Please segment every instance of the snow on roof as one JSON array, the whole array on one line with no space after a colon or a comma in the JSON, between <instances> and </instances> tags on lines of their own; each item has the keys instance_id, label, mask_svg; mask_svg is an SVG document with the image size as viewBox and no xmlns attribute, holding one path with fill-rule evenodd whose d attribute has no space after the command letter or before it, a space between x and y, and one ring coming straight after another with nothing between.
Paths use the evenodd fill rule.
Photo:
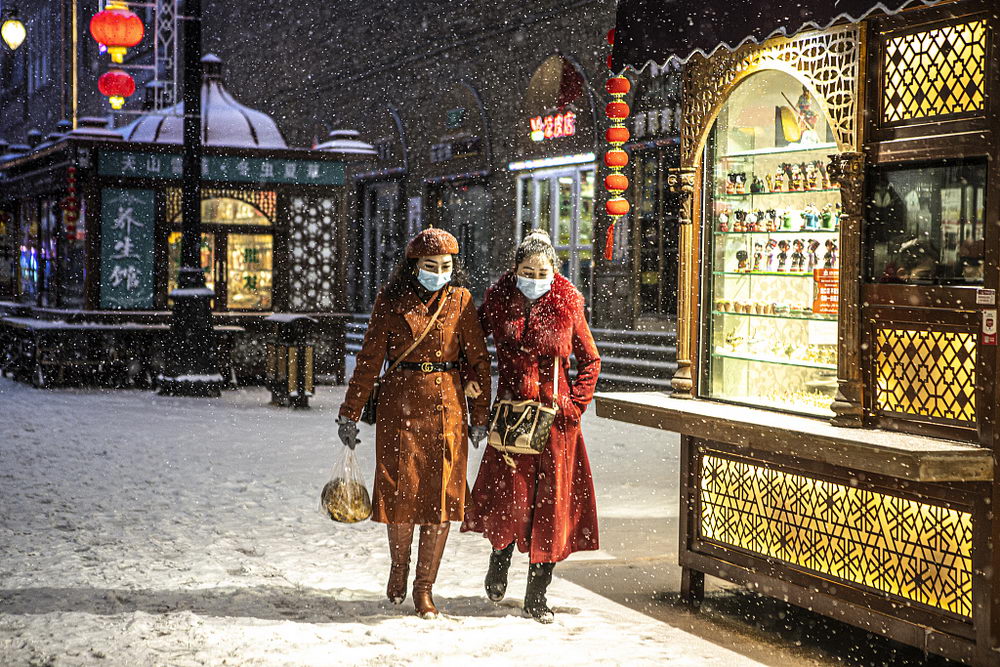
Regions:
<instances>
[{"instance_id":1,"label":"snow on roof","mask_svg":"<svg viewBox=\"0 0 1000 667\"><path fill-rule=\"evenodd\" d=\"M326 141L316 146L316 150L322 150L327 152L358 155L376 155L377 152L374 146L360 139L360 133L354 130L344 129L331 131Z\"/></svg>"},{"instance_id":2,"label":"snow on roof","mask_svg":"<svg viewBox=\"0 0 1000 667\"><path fill-rule=\"evenodd\" d=\"M287 148L286 142L273 119L265 113L250 108L238 103L225 88L222 73L223 63L215 54L206 54L202 59L204 78L201 94L203 129L203 140L206 145L255 148ZM153 143L182 144L184 103L180 103L163 111L155 111L144 114L118 131L126 141Z\"/></svg>"}]
</instances>

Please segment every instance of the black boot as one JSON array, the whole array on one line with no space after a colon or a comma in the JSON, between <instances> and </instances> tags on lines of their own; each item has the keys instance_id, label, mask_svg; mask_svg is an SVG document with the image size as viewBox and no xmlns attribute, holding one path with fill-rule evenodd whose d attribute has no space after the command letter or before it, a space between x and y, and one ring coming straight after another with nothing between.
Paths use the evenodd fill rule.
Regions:
<instances>
[{"instance_id":1,"label":"black boot","mask_svg":"<svg viewBox=\"0 0 1000 667\"><path fill-rule=\"evenodd\" d=\"M490 558L489 568L485 578L485 589L488 597L491 601L498 602L504 598L508 581L508 572L515 544L513 542L504 548L492 551Z\"/></svg>"},{"instance_id":2,"label":"black boot","mask_svg":"<svg viewBox=\"0 0 1000 667\"><path fill-rule=\"evenodd\" d=\"M534 563L529 566L529 570L524 605L524 611L538 622L545 624L552 623L554 619L554 612L547 606L546 591L551 581L555 563Z\"/></svg>"}]
</instances>

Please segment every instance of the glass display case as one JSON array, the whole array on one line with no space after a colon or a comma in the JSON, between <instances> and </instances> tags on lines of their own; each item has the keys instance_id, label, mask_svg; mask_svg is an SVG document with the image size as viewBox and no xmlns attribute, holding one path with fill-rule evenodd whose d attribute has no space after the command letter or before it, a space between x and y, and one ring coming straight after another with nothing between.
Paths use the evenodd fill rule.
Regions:
<instances>
[{"instance_id":1,"label":"glass display case","mask_svg":"<svg viewBox=\"0 0 1000 667\"><path fill-rule=\"evenodd\" d=\"M721 109L706 145L704 177L704 269L702 394L711 398L820 416L833 415L829 407L836 390L840 192L831 181L826 167L829 155L838 151L826 121L810 93L793 77L776 71L754 74L738 87Z\"/></svg>"}]
</instances>

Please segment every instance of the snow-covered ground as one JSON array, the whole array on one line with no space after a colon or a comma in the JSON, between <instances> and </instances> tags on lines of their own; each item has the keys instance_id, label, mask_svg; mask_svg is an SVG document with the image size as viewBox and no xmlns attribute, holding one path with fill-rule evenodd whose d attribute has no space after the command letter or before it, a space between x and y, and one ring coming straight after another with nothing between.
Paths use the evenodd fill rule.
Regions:
<instances>
[{"instance_id":1,"label":"snow-covered ground","mask_svg":"<svg viewBox=\"0 0 1000 667\"><path fill-rule=\"evenodd\" d=\"M557 613L556 624L544 627L520 615L526 560L516 557L508 599L498 606L486 600L481 587L489 550L485 539L453 529L434 594L445 617L430 622L413 617L410 600L396 608L382 597L389 563L383 526L369 522L351 526L332 523L318 511L318 493L339 450L333 422L344 389L321 387L311 410L295 412L267 406L267 393L259 388L228 392L218 399L166 398L138 391L38 390L0 378L0 665L391 665L418 664L643 665L753 665L758 663L707 640L612 602L557 575L548 595ZM676 513L675 500L662 481L675 474L676 450L649 436L639 441L588 413L584 429L599 491L599 510L603 517L669 518ZM364 429L358 451L370 484L373 462L372 431ZM469 464L473 475L479 463L475 454ZM580 558L609 558L600 551Z\"/></svg>"}]
</instances>

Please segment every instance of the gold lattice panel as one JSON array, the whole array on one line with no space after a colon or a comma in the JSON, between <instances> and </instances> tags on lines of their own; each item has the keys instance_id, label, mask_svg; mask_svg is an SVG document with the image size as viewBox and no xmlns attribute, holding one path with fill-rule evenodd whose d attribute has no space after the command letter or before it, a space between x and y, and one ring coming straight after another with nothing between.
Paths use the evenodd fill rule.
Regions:
<instances>
[{"instance_id":1,"label":"gold lattice panel","mask_svg":"<svg viewBox=\"0 0 1000 667\"><path fill-rule=\"evenodd\" d=\"M277 209L277 194L273 191L202 188L202 199L221 198L228 198L243 201L252 205L274 223L276 219ZM166 197L167 221L173 221L179 219L181 208L181 190L177 188L167 188Z\"/></svg>"},{"instance_id":2,"label":"gold lattice panel","mask_svg":"<svg viewBox=\"0 0 1000 667\"><path fill-rule=\"evenodd\" d=\"M984 110L986 95L986 45L987 25L985 19L891 38L885 44L883 92L883 118L886 123Z\"/></svg>"},{"instance_id":3,"label":"gold lattice panel","mask_svg":"<svg viewBox=\"0 0 1000 667\"><path fill-rule=\"evenodd\" d=\"M951 331L930 331L895 328L876 328L874 359L876 382L875 402L877 410L884 413L897 413L975 425L976 415L975 389L976 385L977 335L971 332Z\"/></svg>"},{"instance_id":4,"label":"gold lattice panel","mask_svg":"<svg viewBox=\"0 0 1000 667\"><path fill-rule=\"evenodd\" d=\"M972 608L972 519L969 513L710 455L703 456L700 486L700 527L702 537L836 578L971 618Z\"/></svg>"},{"instance_id":5,"label":"gold lattice panel","mask_svg":"<svg viewBox=\"0 0 1000 667\"><path fill-rule=\"evenodd\" d=\"M856 94L860 74L861 30L856 24L846 27L770 40L761 45L748 45L731 52L720 49L709 59L694 56L685 68L683 121L681 129L682 145L681 166L693 166L701 138L705 135L717 106L723 104L734 84L747 75L763 69L791 70L808 82L817 93L823 108L827 114L836 140L841 147L857 148L857 117Z\"/></svg>"}]
</instances>

